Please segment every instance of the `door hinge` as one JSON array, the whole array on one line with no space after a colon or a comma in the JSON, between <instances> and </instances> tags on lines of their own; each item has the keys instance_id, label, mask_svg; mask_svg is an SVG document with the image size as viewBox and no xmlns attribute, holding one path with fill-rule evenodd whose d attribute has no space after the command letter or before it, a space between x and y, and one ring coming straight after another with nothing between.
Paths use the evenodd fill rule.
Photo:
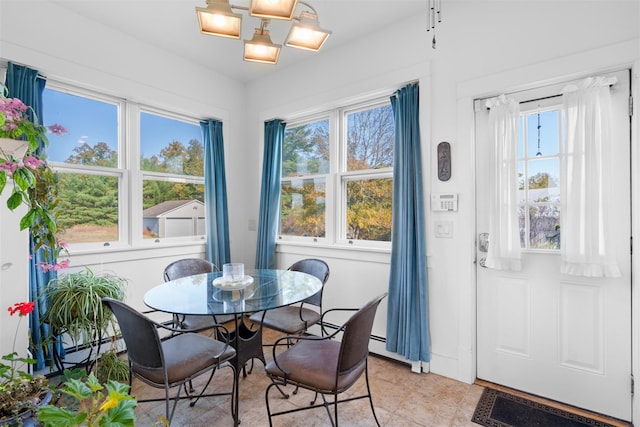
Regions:
<instances>
[{"instance_id":1,"label":"door hinge","mask_svg":"<svg viewBox=\"0 0 640 427\"><path fill-rule=\"evenodd\" d=\"M635 383L633 373L631 376L631 395L633 398L635 390L634 383Z\"/></svg>"},{"instance_id":2,"label":"door hinge","mask_svg":"<svg viewBox=\"0 0 640 427\"><path fill-rule=\"evenodd\" d=\"M632 117L633 115L633 97L630 93L629 98L629 116Z\"/></svg>"},{"instance_id":3,"label":"door hinge","mask_svg":"<svg viewBox=\"0 0 640 427\"><path fill-rule=\"evenodd\" d=\"M630 236L630 255L633 255L633 236Z\"/></svg>"}]
</instances>

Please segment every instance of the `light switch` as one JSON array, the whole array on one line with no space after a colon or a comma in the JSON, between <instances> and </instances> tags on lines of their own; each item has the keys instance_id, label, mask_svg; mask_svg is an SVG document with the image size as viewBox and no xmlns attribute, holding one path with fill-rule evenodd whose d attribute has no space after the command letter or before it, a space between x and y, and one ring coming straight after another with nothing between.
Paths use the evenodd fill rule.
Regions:
<instances>
[{"instance_id":1,"label":"light switch","mask_svg":"<svg viewBox=\"0 0 640 427\"><path fill-rule=\"evenodd\" d=\"M453 238L453 221L436 221L435 224L435 237L442 238Z\"/></svg>"}]
</instances>

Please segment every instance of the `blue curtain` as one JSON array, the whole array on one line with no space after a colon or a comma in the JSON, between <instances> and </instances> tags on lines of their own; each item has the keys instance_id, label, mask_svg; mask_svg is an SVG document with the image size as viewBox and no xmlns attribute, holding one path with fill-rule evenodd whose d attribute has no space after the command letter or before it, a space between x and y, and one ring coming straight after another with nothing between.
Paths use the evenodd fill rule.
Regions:
<instances>
[{"instance_id":1,"label":"blue curtain","mask_svg":"<svg viewBox=\"0 0 640 427\"><path fill-rule=\"evenodd\" d=\"M387 330L386 349L399 354L412 361L430 361L428 318L427 282L424 206L422 180L419 117L419 87L416 82L401 88L391 97L391 101L395 122L395 132L393 186L392 247L388 299Z\"/></svg>"},{"instance_id":2,"label":"blue curtain","mask_svg":"<svg viewBox=\"0 0 640 427\"><path fill-rule=\"evenodd\" d=\"M200 123L203 134L205 153L205 206L207 226L206 253L207 259L221 269L223 264L230 262L229 230L227 196L222 123L217 120L209 119Z\"/></svg>"},{"instance_id":3,"label":"blue curtain","mask_svg":"<svg viewBox=\"0 0 640 427\"><path fill-rule=\"evenodd\" d=\"M34 368L38 370L42 369L51 362L51 352L46 352L41 344L43 340L49 337L49 326L41 323L41 318L46 310L46 302L38 298L51 279L58 277L56 271L43 272L41 268L36 267L38 263L46 261L43 250L33 251L33 242L30 237L30 275L29 288L30 300L35 302L35 309L30 316L30 329L32 346L31 351L37 362ZM29 111L32 121L37 120L42 124L43 120L42 98L46 82L44 78L38 75L38 71L30 68L14 64L10 62L7 70L5 84L8 91L8 97L18 98L27 105L32 107L36 117ZM43 155L44 143L40 143L39 154ZM55 264L57 260L47 260ZM59 352L64 353L60 347Z\"/></svg>"},{"instance_id":4,"label":"blue curtain","mask_svg":"<svg viewBox=\"0 0 640 427\"><path fill-rule=\"evenodd\" d=\"M264 148L260 203L257 244L255 265L255 269L268 269L276 267L275 247L278 226L280 195L281 164L282 148L286 123L278 119L265 122L264 137Z\"/></svg>"}]
</instances>

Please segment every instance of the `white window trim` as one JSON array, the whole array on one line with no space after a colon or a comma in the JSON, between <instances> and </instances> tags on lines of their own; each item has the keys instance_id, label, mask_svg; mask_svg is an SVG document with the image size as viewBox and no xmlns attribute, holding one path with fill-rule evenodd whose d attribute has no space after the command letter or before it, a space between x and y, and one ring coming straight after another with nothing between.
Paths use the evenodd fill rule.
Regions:
<instances>
[{"instance_id":1,"label":"white window trim","mask_svg":"<svg viewBox=\"0 0 640 427\"><path fill-rule=\"evenodd\" d=\"M366 99L359 98L356 103L346 103L336 106L331 106L329 110L320 111L304 116L298 113L282 120L287 123L287 128L300 126L312 122L329 119L330 153L335 154L330 156L330 167L329 174L323 175L306 175L295 178L308 179L314 177L326 177L325 228L325 238L315 237L284 235L278 234L276 245L290 245L328 247L338 247L342 249L367 250L387 252L391 252L391 242L346 239L346 182L360 178L393 178L393 168L372 169L352 171L346 171L347 157L346 145L347 137L347 127L345 121L345 115L390 104L391 93L379 95ZM281 182L290 179L282 177Z\"/></svg>"}]
</instances>

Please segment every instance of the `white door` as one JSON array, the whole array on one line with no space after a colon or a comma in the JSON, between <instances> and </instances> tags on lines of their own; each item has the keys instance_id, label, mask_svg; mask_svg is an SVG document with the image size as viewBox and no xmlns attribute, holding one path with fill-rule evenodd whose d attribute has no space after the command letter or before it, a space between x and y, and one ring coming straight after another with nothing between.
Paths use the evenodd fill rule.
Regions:
<instances>
[{"instance_id":1,"label":"white door","mask_svg":"<svg viewBox=\"0 0 640 427\"><path fill-rule=\"evenodd\" d=\"M615 154L614 191L616 252L623 277L614 279L594 278L560 275L559 230L554 226L559 223L559 186L558 127L561 98L551 96L560 92L562 85L513 94L521 103L519 170L529 186L528 199L533 204L521 209L521 233L527 242L522 254L522 272L495 271L481 265L486 253L485 238L488 231L487 198L490 136L486 108L476 108L477 227L478 235L477 270L477 377L481 379L625 420L631 420L631 329L630 182L629 71L606 74L616 75L619 81L611 89L614 112L614 136L611 149Z\"/></svg>"}]
</instances>

